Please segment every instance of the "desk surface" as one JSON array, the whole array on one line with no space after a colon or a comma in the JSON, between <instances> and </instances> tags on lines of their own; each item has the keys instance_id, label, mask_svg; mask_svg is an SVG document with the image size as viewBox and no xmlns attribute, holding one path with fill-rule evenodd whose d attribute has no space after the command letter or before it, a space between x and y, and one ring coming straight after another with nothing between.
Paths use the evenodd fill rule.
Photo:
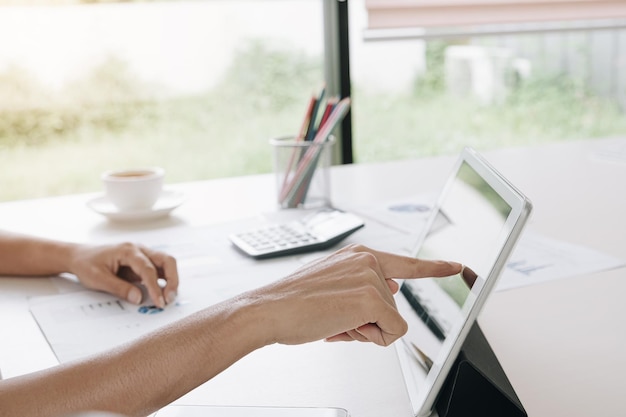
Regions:
<instances>
[{"instance_id":1,"label":"desk surface","mask_svg":"<svg viewBox=\"0 0 626 417\"><path fill-rule=\"evenodd\" d=\"M530 416L622 415L622 375L626 375L626 332L622 331L626 308L623 298L626 291L625 268L494 293L478 320L516 391ZM347 407L354 417L410 416L407 400L399 374L394 350L356 343L318 344L300 347L276 346L256 352L213 380L178 401L182 403L227 404L231 403L301 405L329 405ZM626 139L591 140L485 152L486 158L534 201L535 209L529 228L543 235L586 246L622 258L626 257L626 200L623 183L626 178ZM95 195L80 195L0 204L0 228L62 239L84 241L127 239L132 233L150 228L183 228L215 224L274 210L274 183L271 174L171 185L187 194L187 201L168 218L140 225L115 225L87 209L85 202ZM333 167L331 174L333 201L339 207L395 199L439 190L456 157L449 156L396 162ZM46 279L5 279L0 279L0 368L6 378L54 365L57 361L28 311L26 296L57 293L58 289ZM303 375L315 374L315 380L294 378L295 369ZM600 154L609 151L622 152L614 161ZM340 374L349 378L335 378Z\"/></svg>"}]
</instances>

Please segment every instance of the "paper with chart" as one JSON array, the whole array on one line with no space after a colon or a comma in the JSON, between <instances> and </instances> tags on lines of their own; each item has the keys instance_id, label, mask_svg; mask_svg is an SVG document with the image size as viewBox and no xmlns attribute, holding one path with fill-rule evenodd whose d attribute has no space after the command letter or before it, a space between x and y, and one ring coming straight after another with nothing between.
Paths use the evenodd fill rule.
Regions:
<instances>
[{"instance_id":1,"label":"paper with chart","mask_svg":"<svg viewBox=\"0 0 626 417\"><path fill-rule=\"evenodd\" d=\"M299 258L294 257L280 261L271 260L256 262L241 255L229 243L226 235L236 227L246 227L246 222L175 231L155 231L134 235L132 240L172 254L177 257L180 280L177 301L163 309L155 308L149 299L140 307L108 294L85 290L77 284L69 285L64 278L54 278L62 283L58 284L61 294L35 297L29 300L30 310L59 361L63 362L112 348L181 318L203 308L222 301L248 289L263 285L288 274L302 264ZM253 219L249 224L256 224L260 219Z\"/></svg>"},{"instance_id":2,"label":"paper with chart","mask_svg":"<svg viewBox=\"0 0 626 417\"><path fill-rule=\"evenodd\" d=\"M556 240L530 232L525 232L510 258L496 291L510 289L522 286L540 283L558 279L577 276L626 266L626 261L597 251L593 249Z\"/></svg>"},{"instance_id":3,"label":"paper with chart","mask_svg":"<svg viewBox=\"0 0 626 417\"><path fill-rule=\"evenodd\" d=\"M64 362L109 349L143 334L150 332L158 327L183 316L184 306L167 307L164 311L147 305L142 308L106 294L90 291L82 291L58 295L34 298L31 302L30 309L45 335L48 342L60 362Z\"/></svg>"}]
</instances>

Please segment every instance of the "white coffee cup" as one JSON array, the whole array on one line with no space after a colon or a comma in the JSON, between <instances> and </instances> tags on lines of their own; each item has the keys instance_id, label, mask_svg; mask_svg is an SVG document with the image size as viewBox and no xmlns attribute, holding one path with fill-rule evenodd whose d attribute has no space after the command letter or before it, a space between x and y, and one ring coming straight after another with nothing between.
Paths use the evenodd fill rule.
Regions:
<instances>
[{"instance_id":1,"label":"white coffee cup","mask_svg":"<svg viewBox=\"0 0 626 417\"><path fill-rule=\"evenodd\" d=\"M152 208L157 201L162 191L165 171L162 168L156 167L150 168L131 169L121 170L115 170L104 172L101 177L107 198L121 211L148 209Z\"/></svg>"}]
</instances>

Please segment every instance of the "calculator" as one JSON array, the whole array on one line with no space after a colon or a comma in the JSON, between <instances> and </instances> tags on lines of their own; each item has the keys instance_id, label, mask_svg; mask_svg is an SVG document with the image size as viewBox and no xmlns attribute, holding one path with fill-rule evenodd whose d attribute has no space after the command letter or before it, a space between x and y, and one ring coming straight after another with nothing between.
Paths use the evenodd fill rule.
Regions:
<instances>
[{"instance_id":1,"label":"calculator","mask_svg":"<svg viewBox=\"0 0 626 417\"><path fill-rule=\"evenodd\" d=\"M334 245L365 225L364 221L354 214L335 209L325 209L313 213L301 219L282 223L274 223L239 233L231 234L229 237L231 242L240 250L249 256L258 259L276 257L325 249Z\"/></svg>"}]
</instances>

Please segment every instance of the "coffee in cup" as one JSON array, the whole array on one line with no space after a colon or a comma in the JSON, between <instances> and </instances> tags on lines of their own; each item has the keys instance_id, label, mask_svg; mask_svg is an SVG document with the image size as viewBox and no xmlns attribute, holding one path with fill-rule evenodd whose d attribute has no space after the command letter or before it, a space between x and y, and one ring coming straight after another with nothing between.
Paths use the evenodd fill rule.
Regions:
<instances>
[{"instance_id":1,"label":"coffee in cup","mask_svg":"<svg viewBox=\"0 0 626 417\"><path fill-rule=\"evenodd\" d=\"M162 192L164 176L164 169L157 167L147 168L107 171L103 173L101 177L103 182L107 198L120 210L134 210L149 209L153 207Z\"/></svg>"}]
</instances>

